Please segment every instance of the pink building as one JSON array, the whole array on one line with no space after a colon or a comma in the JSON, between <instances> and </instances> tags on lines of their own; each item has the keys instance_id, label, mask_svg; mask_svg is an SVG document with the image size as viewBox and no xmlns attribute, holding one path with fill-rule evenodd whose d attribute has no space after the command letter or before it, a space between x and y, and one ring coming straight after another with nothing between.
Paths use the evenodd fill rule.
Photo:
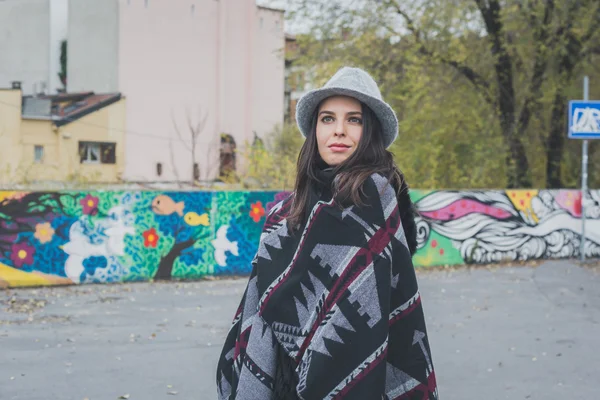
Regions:
<instances>
[{"instance_id":1,"label":"pink building","mask_svg":"<svg viewBox=\"0 0 600 400\"><path fill-rule=\"evenodd\" d=\"M195 173L202 180L218 175L222 133L234 139L238 149L257 135L263 137L284 121L284 11L257 6L253 0L70 0L68 35L68 91L121 92L127 98L125 168L124 179L135 181L158 181L191 180Z\"/></svg>"}]
</instances>

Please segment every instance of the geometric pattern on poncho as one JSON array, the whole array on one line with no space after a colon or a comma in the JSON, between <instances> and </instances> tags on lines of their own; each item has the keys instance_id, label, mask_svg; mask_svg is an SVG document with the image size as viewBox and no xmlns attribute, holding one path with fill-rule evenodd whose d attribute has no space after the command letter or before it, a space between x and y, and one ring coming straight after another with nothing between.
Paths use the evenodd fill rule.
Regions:
<instances>
[{"instance_id":1,"label":"geometric pattern on poncho","mask_svg":"<svg viewBox=\"0 0 600 400\"><path fill-rule=\"evenodd\" d=\"M218 399L254 400L265 399L438 399L438 393L421 300L411 256L406 243L395 193L384 177L374 174L364 185L366 206L341 207L332 199L321 199L315 204L302 230L291 232L285 218L292 202L290 197L275 206L267 217L249 281L223 348L217 371Z\"/></svg>"}]
</instances>

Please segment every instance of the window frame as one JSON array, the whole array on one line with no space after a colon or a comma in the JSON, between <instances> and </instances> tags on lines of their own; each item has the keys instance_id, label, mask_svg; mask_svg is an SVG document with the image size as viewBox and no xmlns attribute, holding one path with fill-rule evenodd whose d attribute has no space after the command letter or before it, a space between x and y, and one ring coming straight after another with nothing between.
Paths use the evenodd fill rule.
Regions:
<instances>
[{"instance_id":1,"label":"window frame","mask_svg":"<svg viewBox=\"0 0 600 400\"><path fill-rule=\"evenodd\" d=\"M80 164L96 165L100 164L105 165L116 165L116 150L117 142L82 141L79 141L78 146L80 160ZM97 160L91 160L91 156L94 151L96 152ZM82 148L85 148L85 157L82 157ZM110 150L110 155L106 155L105 152Z\"/></svg>"},{"instance_id":2,"label":"window frame","mask_svg":"<svg viewBox=\"0 0 600 400\"><path fill-rule=\"evenodd\" d=\"M45 150L43 145L34 145L34 163L37 164L43 164L44 162L45 154ZM38 150L41 150L41 155L38 159Z\"/></svg>"}]
</instances>

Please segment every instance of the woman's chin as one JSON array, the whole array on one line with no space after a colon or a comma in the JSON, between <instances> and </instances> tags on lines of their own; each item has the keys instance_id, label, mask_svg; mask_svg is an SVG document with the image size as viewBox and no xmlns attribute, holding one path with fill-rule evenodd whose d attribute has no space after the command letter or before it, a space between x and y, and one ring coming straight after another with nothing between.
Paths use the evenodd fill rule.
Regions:
<instances>
[{"instance_id":1,"label":"woman's chin","mask_svg":"<svg viewBox=\"0 0 600 400\"><path fill-rule=\"evenodd\" d=\"M336 153L332 154L328 154L325 158L321 157L324 159L325 163L331 167L335 167L342 163L344 161L349 157L349 154L339 154Z\"/></svg>"}]
</instances>

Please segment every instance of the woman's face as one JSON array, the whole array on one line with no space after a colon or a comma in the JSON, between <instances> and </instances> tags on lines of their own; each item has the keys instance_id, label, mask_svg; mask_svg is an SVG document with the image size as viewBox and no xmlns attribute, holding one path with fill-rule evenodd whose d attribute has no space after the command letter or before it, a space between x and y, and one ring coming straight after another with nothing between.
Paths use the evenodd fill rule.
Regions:
<instances>
[{"instance_id":1,"label":"woman's face","mask_svg":"<svg viewBox=\"0 0 600 400\"><path fill-rule=\"evenodd\" d=\"M319 154L324 161L330 166L337 166L349 157L357 148L363 133L363 120L361 103L357 100L353 98L344 96L333 96L324 101L318 111L318 120L316 128L316 134Z\"/></svg>"}]
</instances>

